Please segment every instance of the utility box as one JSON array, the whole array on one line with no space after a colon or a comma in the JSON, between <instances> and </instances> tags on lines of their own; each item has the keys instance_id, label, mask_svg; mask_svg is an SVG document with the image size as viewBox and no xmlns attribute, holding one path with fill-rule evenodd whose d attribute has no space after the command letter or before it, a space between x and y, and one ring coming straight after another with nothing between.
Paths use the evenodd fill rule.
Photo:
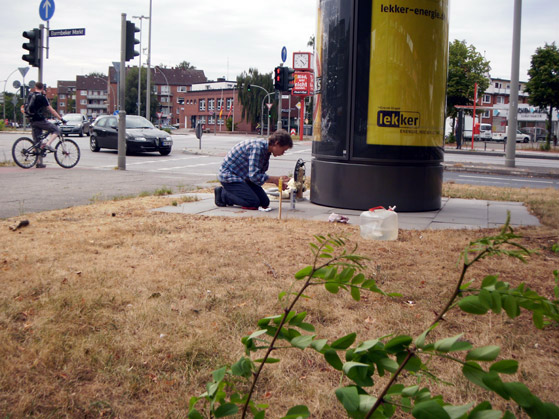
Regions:
<instances>
[{"instance_id":1,"label":"utility box","mask_svg":"<svg viewBox=\"0 0 559 419\"><path fill-rule=\"evenodd\" d=\"M446 81L448 56L448 0L409 0L398 5L376 0L319 0L315 74L315 103L312 152L311 201L316 204L341 208L365 210L375 206L396 206L398 211L421 211L436 210L441 207L444 153L443 149Z\"/></svg>"}]
</instances>

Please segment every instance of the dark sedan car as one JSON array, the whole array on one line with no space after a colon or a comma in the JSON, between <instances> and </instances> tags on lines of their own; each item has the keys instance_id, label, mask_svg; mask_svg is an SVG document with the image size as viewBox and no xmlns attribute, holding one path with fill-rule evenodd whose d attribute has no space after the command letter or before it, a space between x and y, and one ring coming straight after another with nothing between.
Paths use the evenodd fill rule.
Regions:
<instances>
[{"instance_id":1,"label":"dark sedan car","mask_svg":"<svg viewBox=\"0 0 559 419\"><path fill-rule=\"evenodd\" d=\"M87 135L89 132L89 122L85 115L77 113L71 113L63 115L63 119L67 122L61 126L62 132L67 135L73 134L77 134L81 137L85 134Z\"/></svg>"},{"instance_id":2,"label":"dark sedan car","mask_svg":"<svg viewBox=\"0 0 559 419\"><path fill-rule=\"evenodd\" d=\"M173 142L171 137L168 133L155 128L152 123L142 116L126 115L126 149L127 153L145 152L158 152L162 155L168 155L171 151ZM118 149L118 116L111 115L100 117L96 122L93 127L90 139L90 149L95 152L99 151L101 148Z\"/></svg>"}]
</instances>

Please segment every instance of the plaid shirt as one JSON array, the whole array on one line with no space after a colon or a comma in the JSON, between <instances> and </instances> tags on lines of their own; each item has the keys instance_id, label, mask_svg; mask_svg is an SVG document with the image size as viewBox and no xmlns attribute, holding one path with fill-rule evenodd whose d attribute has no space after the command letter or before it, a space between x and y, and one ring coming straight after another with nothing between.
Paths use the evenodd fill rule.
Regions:
<instances>
[{"instance_id":1,"label":"plaid shirt","mask_svg":"<svg viewBox=\"0 0 559 419\"><path fill-rule=\"evenodd\" d=\"M241 142L234 146L227 154L220 168L218 176L219 181L224 183L241 182L248 180L258 185L263 185L268 179L267 171L269 166L269 161L271 154L268 150L268 140L264 139L250 139Z\"/></svg>"}]
</instances>

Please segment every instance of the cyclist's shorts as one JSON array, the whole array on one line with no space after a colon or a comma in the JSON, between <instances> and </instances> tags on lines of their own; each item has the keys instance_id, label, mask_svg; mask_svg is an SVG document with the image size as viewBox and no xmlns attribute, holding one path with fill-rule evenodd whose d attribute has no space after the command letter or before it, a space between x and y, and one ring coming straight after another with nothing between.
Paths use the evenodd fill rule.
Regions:
<instances>
[{"instance_id":1,"label":"cyclist's shorts","mask_svg":"<svg viewBox=\"0 0 559 419\"><path fill-rule=\"evenodd\" d=\"M37 139L41 135L42 131L47 131L48 134L55 133L60 136L60 128L56 125L47 121L46 119L41 121L31 121L32 133L33 139Z\"/></svg>"}]
</instances>

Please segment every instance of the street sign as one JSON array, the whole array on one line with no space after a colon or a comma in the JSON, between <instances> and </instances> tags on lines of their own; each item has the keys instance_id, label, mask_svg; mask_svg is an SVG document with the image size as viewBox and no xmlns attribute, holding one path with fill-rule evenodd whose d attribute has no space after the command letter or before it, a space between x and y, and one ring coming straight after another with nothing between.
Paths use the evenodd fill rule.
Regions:
<instances>
[{"instance_id":1,"label":"street sign","mask_svg":"<svg viewBox=\"0 0 559 419\"><path fill-rule=\"evenodd\" d=\"M268 103L266 105L268 108L269 111L272 107L274 105L272 103Z\"/></svg>"},{"instance_id":2,"label":"street sign","mask_svg":"<svg viewBox=\"0 0 559 419\"><path fill-rule=\"evenodd\" d=\"M18 70L19 70L21 75L23 76L21 77L25 77L28 71L29 71L29 67L19 67Z\"/></svg>"},{"instance_id":3,"label":"street sign","mask_svg":"<svg viewBox=\"0 0 559 419\"><path fill-rule=\"evenodd\" d=\"M54 13L55 9L55 5L54 0L42 0L39 7L39 14L42 20L47 21L51 19Z\"/></svg>"},{"instance_id":4,"label":"street sign","mask_svg":"<svg viewBox=\"0 0 559 419\"><path fill-rule=\"evenodd\" d=\"M287 58L287 50L285 46L282 49L281 54L281 58L283 63L285 63L285 62Z\"/></svg>"},{"instance_id":5,"label":"street sign","mask_svg":"<svg viewBox=\"0 0 559 419\"><path fill-rule=\"evenodd\" d=\"M19 89L21 87L21 83L17 80L15 80L12 85L14 85L12 86L16 89Z\"/></svg>"},{"instance_id":6,"label":"street sign","mask_svg":"<svg viewBox=\"0 0 559 419\"><path fill-rule=\"evenodd\" d=\"M74 29L67 29L49 30L49 37L54 37L73 36L81 36L85 35L85 28L76 28Z\"/></svg>"}]
</instances>

